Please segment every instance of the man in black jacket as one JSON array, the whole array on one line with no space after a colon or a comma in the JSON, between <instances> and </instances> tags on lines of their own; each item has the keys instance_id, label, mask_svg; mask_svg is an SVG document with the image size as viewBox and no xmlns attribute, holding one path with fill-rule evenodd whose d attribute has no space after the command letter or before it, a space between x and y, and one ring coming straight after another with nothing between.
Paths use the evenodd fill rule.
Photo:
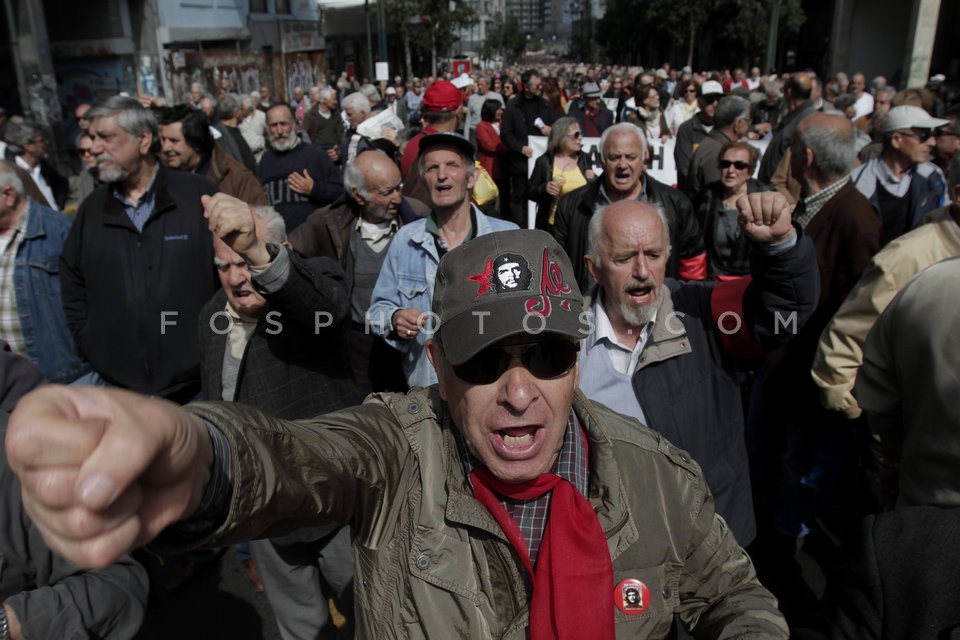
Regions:
<instances>
[{"instance_id":1,"label":"man in black jacket","mask_svg":"<svg viewBox=\"0 0 960 640\"><path fill-rule=\"evenodd\" d=\"M737 368L763 354L762 347L772 347L787 341L812 313L818 294L815 253L809 238L797 236L785 198L774 192L752 194L739 203L743 231L753 244L751 267L753 278L720 283L681 283L665 278L670 246L667 220L656 208L631 200L618 202L598 211L590 225L590 253L585 263L599 286L594 289L588 318L591 331L582 344L580 389L590 398L643 422L689 453L701 465L718 509L741 545L748 545L756 534Z\"/></svg>"},{"instance_id":2,"label":"man in black jacket","mask_svg":"<svg viewBox=\"0 0 960 640\"><path fill-rule=\"evenodd\" d=\"M67 322L79 352L108 383L184 403L194 398L200 390L197 320L199 310L214 293L216 285L211 237L202 213L201 196L216 193L216 187L206 178L187 172L168 170L157 162L159 147L158 127L154 115L134 99L115 96L89 110L90 130L100 178L105 184L88 196L81 205L60 255L61 296Z\"/></svg>"},{"instance_id":3,"label":"man in black jacket","mask_svg":"<svg viewBox=\"0 0 960 640\"><path fill-rule=\"evenodd\" d=\"M331 258L301 258L289 248L283 219L272 207L253 207L224 193L204 200L205 214L215 232L216 263L222 287L201 311L200 336L204 395L207 399L244 402L285 419L300 419L348 407L360 401L350 369L347 328L349 305L343 271ZM321 577L333 590L346 616L352 620L352 562L349 529L336 524L302 528L284 537L251 541L250 548L283 638L335 638L336 633L321 586Z\"/></svg>"},{"instance_id":4,"label":"man in black jacket","mask_svg":"<svg viewBox=\"0 0 960 640\"><path fill-rule=\"evenodd\" d=\"M528 172L527 163L534 153L529 145L529 135L548 136L556 116L548 102L542 96L542 80L536 70L528 69L521 75L522 93L509 101L504 112L502 122L501 139L510 151L507 159L506 170L510 178L510 209L513 220L523 228L527 227L526 185Z\"/></svg>"},{"instance_id":5,"label":"man in black jacket","mask_svg":"<svg viewBox=\"0 0 960 640\"><path fill-rule=\"evenodd\" d=\"M571 259L581 291L586 292L593 281L584 263L584 257L588 252L588 228L592 217L598 208L622 200L635 200L659 206L665 212L670 235L676 247L667 260L666 270L667 276L689 280L705 278L706 260L701 232L690 200L677 190L658 182L645 173L647 148L645 135L637 126L630 123L621 123L608 128L601 138L600 149L604 172L600 178L561 198L558 205L555 222L552 233Z\"/></svg>"}]
</instances>

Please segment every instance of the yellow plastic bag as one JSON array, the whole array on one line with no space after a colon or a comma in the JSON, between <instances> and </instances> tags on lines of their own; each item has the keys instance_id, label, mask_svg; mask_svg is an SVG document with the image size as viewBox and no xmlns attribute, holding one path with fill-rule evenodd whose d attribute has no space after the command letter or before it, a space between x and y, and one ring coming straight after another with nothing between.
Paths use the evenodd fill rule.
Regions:
<instances>
[{"instance_id":1,"label":"yellow plastic bag","mask_svg":"<svg viewBox=\"0 0 960 640\"><path fill-rule=\"evenodd\" d=\"M497 200L499 196L499 191L497 185L490 175L481 164L478 160L475 165L475 170L478 174L478 178L473 190L473 200L478 206L482 207Z\"/></svg>"}]
</instances>

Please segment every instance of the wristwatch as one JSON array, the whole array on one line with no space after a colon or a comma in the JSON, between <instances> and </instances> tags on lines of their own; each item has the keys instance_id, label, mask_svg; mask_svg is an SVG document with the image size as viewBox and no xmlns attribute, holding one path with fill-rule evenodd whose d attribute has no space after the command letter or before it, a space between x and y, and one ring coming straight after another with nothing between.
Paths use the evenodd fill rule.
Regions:
<instances>
[{"instance_id":1,"label":"wristwatch","mask_svg":"<svg viewBox=\"0 0 960 640\"><path fill-rule=\"evenodd\" d=\"M0 640L9 640L9 625L6 612L5 607L1 602L0 605Z\"/></svg>"}]
</instances>

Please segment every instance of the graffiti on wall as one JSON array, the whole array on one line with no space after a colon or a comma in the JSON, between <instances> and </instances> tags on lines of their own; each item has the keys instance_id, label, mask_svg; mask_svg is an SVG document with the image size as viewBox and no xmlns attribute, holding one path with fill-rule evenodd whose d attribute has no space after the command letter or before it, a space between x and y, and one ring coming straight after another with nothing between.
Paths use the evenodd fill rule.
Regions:
<instances>
[{"instance_id":1,"label":"graffiti on wall","mask_svg":"<svg viewBox=\"0 0 960 640\"><path fill-rule=\"evenodd\" d=\"M233 93L246 94L256 91L264 84L276 89L278 97L289 99L295 87L308 88L320 82L327 70L325 54L319 52L286 54L282 66L275 54L271 66L262 52L238 54L234 49L226 50L205 49L201 51L173 51L169 56L170 81L174 102L181 103L189 99L191 85L196 82L200 84L204 92L216 96L221 93L221 88Z\"/></svg>"},{"instance_id":2,"label":"graffiti on wall","mask_svg":"<svg viewBox=\"0 0 960 640\"><path fill-rule=\"evenodd\" d=\"M222 88L231 93L247 94L260 88L263 65L262 54L238 55L235 50L205 50L203 52L179 51L171 53L171 86L176 103L184 102L189 99L191 85L197 82L205 92L215 96L220 94ZM221 85L224 80L227 86Z\"/></svg>"},{"instance_id":3,"label":"graffiti on wall","mask_svg":"<svg viewBox=\"0 0 960 640\"><path fill-rule=\"evenodd\" d=\"M287 96L292 98L295 88L300 87L306 92L311 86L323 84L323 79L327 69L325 55L319 53L299 53L286 55L286 74L285 83Z\"/></svg>"}]
</instances>

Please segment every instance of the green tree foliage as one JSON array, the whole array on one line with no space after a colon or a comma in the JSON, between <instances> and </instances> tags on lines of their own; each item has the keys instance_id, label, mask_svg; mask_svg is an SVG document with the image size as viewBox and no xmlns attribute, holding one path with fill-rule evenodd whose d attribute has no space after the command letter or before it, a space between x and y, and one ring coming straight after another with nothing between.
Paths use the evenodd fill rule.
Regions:
<instances>
[{"instance_id":1,"label":"green tree foliage","mask_svg":"<svg viewBox=\"0 0 960 640\"><path fill-rule=\"evenodd\" d=\"M680 64L676 51L683 51L683 63L701 67L728 63L731 49L735 50L742 63L762 55L766 47L772 2L781 2L779 29L781 36L797 34L805 19L800 0L611 0L597 30L597 40L608 58L616 62L657 62L672 57Z\"/></svg>"},{"instance_id":2,"label":"green tree foliage","mask_svg":"<svg viewBox=\"0 0 960 640\"><path fill-rule=\"evenodd\" d=\"M446 56L457 37L459 30L468 28L477 22L477 14L462 0L387 0L385 7L388 19L396 28L404 44L407 73L412 74L410 50L415 50L424 55L429 55L432 61L431 74L436 75L438 57Z\"/></svg>"}]
</instances>

